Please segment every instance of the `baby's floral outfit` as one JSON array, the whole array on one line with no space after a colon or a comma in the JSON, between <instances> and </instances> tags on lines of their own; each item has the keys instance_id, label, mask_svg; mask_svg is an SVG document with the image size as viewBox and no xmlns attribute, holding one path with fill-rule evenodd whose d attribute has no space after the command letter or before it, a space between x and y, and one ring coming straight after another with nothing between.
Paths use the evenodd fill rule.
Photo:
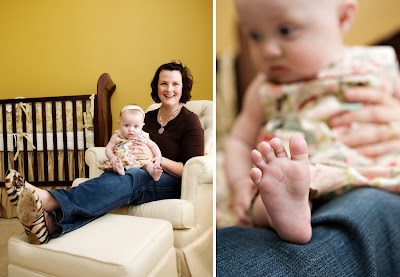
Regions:
<instances>
[{"instance_id":1,"label":"baby's floral outfit","mask_svg":"<svg viewBox=\"0 0 400 277\"><path fill-rule=\"evenodd\" d=\"M135 167L140 168L149 163L150 159L145 156L140 150L135 150L134 147L139 141L146 144L149 140L149 133L142 131L139 135L132 139L128 140L122 137L120 129L115 131L118 136L116 145L114 149L114 155L120 158L123 166L127 170ZM106 160L99 163L98 167L102 170L107 171L112 171L113 167L110 160Z\"/></svg>"},{"instance_id":2,"label":"baby's floral outfit","mask_svg":"<svg viewBox=\"0 0 400 277\"><path fill-rule=\"evenodd\" d=\"M349 103L344 100L343 93L348 88L362 86L376 89L377 93L386 93L392 96L400 91L398 64L394 50L390 47L385 46L369 47L346 47L345 55L339 63L333 64L319 72L316 79L281 85L266 83L261 86L260 91L265 118L267 123L261 131L260 140L268 141L274 137L280 137L287 149L289 137L296 133L301 133L308 143L312 178L310 188L310 197L328 197L342 193L354 187L367 186L377 187L394 192L400 192L400 152L395 152L372 159L363 156L337 139L339 133L357 129L362 124L355 122L345 127L331 128L328 123L328 119L339 112L344 112L361 108L366 103ZM398 125L393 125L393 136L398 135L400 131Z\"/></svg>"}]
</instances>

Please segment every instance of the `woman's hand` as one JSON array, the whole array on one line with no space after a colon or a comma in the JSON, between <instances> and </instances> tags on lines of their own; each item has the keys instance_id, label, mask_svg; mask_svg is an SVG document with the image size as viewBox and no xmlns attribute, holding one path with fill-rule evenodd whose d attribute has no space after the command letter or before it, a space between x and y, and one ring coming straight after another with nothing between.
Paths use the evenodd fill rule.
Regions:
<instances>
[{"instance_id":1,"label":"woman's hand","mask_svg":"<svg viewBox=\"0 0 400 277\"><path fill-rule=\"evenodd\" d=\"M135 142L135 144L132 144L132 145L129 150L133 153L137 154L139 153L145 155L147 158L152 160L154 156L154 155L149 147L145 143L141 142Z\"/></svg>"},{"instance_id":2,"label":"woman's hand","mask_svg":"<svg viewBox=\"0 0 400 277\"><path fill-rule=\"evenodd\" d=\"M340 140L347 145L355 149L360 153L366 156L374 157L391 152L396 150L400 150L400 102L397 98L390 96L384 92L371 88L359 87L347 90L344 95L347 101L352 102L362 102L368 104L357 110L345 112L334 116L330 119L330 123L333 129L337 131ZM358 128L344 128L350 124L356 124L361 123Z\"/></svg>"}]
</instances>

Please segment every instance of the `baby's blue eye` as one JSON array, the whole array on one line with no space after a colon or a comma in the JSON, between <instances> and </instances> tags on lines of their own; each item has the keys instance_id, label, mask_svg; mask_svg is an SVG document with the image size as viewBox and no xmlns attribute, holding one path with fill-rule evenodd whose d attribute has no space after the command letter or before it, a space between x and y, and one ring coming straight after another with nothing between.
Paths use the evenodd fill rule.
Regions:
<instances>
[{"instance_id":1,"label":"baby's blue eye","mask_svg":"<svg viewBox=\"0 0 400 277\"><path fill-rule=\"evenodd\" d=\"M262 37L262 35L258 33L254 32L250 32L250 36L253 41L257 42L261 41Z\"/></svg>"},{"instance_id":2,"label":"baby's blue eye","mask_svg":"<svg viewBox=\"0 0 400 277\"><path fill-rule=\"evenodd\" d=\"M286 36L290 35L293 31L293 28L289 27L281 27L279 31L281 35Z\"/></svg>"}]
</instances>

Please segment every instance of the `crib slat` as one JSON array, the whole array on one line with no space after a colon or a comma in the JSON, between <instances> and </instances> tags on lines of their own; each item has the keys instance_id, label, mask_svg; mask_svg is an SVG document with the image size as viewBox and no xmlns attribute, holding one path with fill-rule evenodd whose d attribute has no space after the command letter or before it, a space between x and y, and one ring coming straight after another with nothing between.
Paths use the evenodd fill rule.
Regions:
<instances>
[{"instance_id":1,"label":"crib slat","mask_svg":"<svg viewBox=\"0 0 400 277\"><path fill-rule=\"evenodd\" d=\"M53 135L53 143L54 165L54 181L59 181L58 168L58 157L57 152L58 154L57 136L56 111L56 102L54 101L52 101L52 111Z\"/></svg>"},{"instance_id":2,"label":"crib slat","mask_svg":"<svg viewBox=\"0 0 400 277\"><path fill-rule=\"evenodd\" d=\"M4 162L4 171L5 173L8 169L8 147L7 134L7 130L6 111L6 105L8 104L2 104L2 113L3 123L2 121L3 127L3 136Z\"/></svg>"},{"instance_id":3,"label":"crib slat","mask_svg":"<svg viewBox=\"0 0 400 277\"><path fill-rule=\"evenodd\" d=\"M15 104L13 104L11 105L12 109L12 124L13 134L15 134L17 133L16 128L16 117ZM15 140L13 140L14 156L16 153L17 149L17 145ZM14 168L17 172L18 170L18 160L15 160L14 163Z\"/></svg>"},{"instance_id":4,"label":"crib slat","mask_svg":"<svg viewBox=\"0 0 400 277\"><path fill-rule=\"evenodd\" d=\"M23 151L20 151L20 156L22 152L23 153L24 163L24 173L25 179L29 181L28 166L28 156L27 141L26 139L22 137L18 137L18 140L21 141L22 139L23 143ZM22 124L22 133L27 133L27 125L26 123L28 119L27 118L25 112L24 113L22 109L21 112L22 118L21 116ZM18 143L17 144L18 146Z\"/></svg>"},{"instance_id":5,"label":"crib slat","mask_svg":"<svg viewBox=\"0 0 400 277\"><path fill-rule=\"evenodd\" d=\"M63 139L64 157L64 179L65 181L69 181L69 171L68 158L67 139L67 135L66 116L66 109L65 105L66 105L64 101L61 102L62 106L62 121L63 135Z\"/></svg>"},{"instance_id":6,"label":"crib slat","mask_svg":"<svg viewBox=\"0 0 400 277\"><path fill-rule=\"evenodd\" d=\"M79 169L78 148L77 129L77 119L76 100L72 101L72 106L73 124L73 130L74 148L74 154L75 160L74 158L75 164L75 175L73 179L79 178Z\"/></svg>"},{"instance_id":7,"label":"crib slat","mask_svg":"<svg viewBox=\"0 0 400 277\"><path fill-rule=\"evenodd\" d=\"M33 149L33 168L34 180L37 181L38 181L38 158L37 147L38 149L37 140L37 135L36 116L36 102L32 102L32 119L33 145L37 148ZM45 134L45 132L42 133Z\"/></svg>"},{"instance_id":8,"label":"crib slat","mask_svg":"<svg viewBox=\"0 0 400 277\"><path fill-rule=\"evenodd\" d=\"M43 161L44 166L43 166L45 182L48 182L48 161L47 134L46 117L47 119L46 108L46 102L42 102L42 120L43 140L43 153L44 163Z\"/></svg>"},{"instance_id":9,"label":"crib slat","mask_svg":"<svg viewBox=\"0 0 400 277\"><path fill-rule=\"evenodd\" d=\"M85 153L87 149L86 140L86 128L83 128L83 137L84 147L84 151ZM86 111L86 100L82 100L82 112L85 113ZM85 163L85 177L88 178L89 174L89 169L85 162L84 165ZM82 118L83 120L83 117Z\"/></svg>"}]
</instances>

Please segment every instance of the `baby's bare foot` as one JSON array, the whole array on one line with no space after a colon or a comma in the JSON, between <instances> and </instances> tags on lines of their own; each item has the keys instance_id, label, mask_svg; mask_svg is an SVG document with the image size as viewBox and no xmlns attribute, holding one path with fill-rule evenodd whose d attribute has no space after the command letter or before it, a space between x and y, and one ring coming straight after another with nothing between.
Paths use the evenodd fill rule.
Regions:
<instances>
[{"instance_id":1,"label":"baby's bare foot","mask_svg":"<svg viewBox=\"0 0 400 277\"><path fill-rule=\"evenodd\" d=\"M163 171L161 166L158 166L154 164L150 163L146 165L146 169L147 171L153 179L154 181L158 181L160 178Z\"/></svg>"},{"instance_id":2,"label":"baby's bare foot","mask_svg":"<svg viewBox=\"0 0 400 277\"><path fill-rule=\"evenodd\" d=\"M153 170L153 177L154 181L158 181L159 180L161 176L163 171L162 168L158 167L154 167Z\"/></svg>"},{"instance_id":3,"label":"baby's bare foot","mask_svg":"<svg viewBox=\"0 0 400 277\"><path fill-rule=\"evenodd\" d=\"M253 150L251 154L252 161L256 167L251 170L250 176L255 184L259 188L261 197L264 204L270 217L270 227L274 228L282 239L293 243L304 244L308 242L311 238L312 233L311 226L311 214L309 202L310 171L308 157L308 148L304 138L300 135L295 135L290 138L289 145L291 155L291 159L288 158L286 151L281 141L277 138L272 139L270 143L262 142L259 147L261 151ZM265 155L265 161L261 154Z\"/></svg>"},{"instance_id":4,"label":"baby's bare foot","mask_svg":"<svg viewBox=\"0 0 400 277\"><path fill-rule=\"evenodd\" d=\"M161 175L163 171L161 166L158 166L154 165L153 168L153 172L150 174L154 181L156 181L160 180L161 176Z\"/></svg>"},{"instance_id":5,"label":"baby's bare foot","mask_svg":"<svg viewBox=\"0 0 400 277\"><path fill-rule=\"evenodd\" d=\"M122 162L118 162L114 164L113 167L114 172L118 173L119 175L124 176L125 174L124 165L123 167Z\"/></svg>"}]
</instances>

